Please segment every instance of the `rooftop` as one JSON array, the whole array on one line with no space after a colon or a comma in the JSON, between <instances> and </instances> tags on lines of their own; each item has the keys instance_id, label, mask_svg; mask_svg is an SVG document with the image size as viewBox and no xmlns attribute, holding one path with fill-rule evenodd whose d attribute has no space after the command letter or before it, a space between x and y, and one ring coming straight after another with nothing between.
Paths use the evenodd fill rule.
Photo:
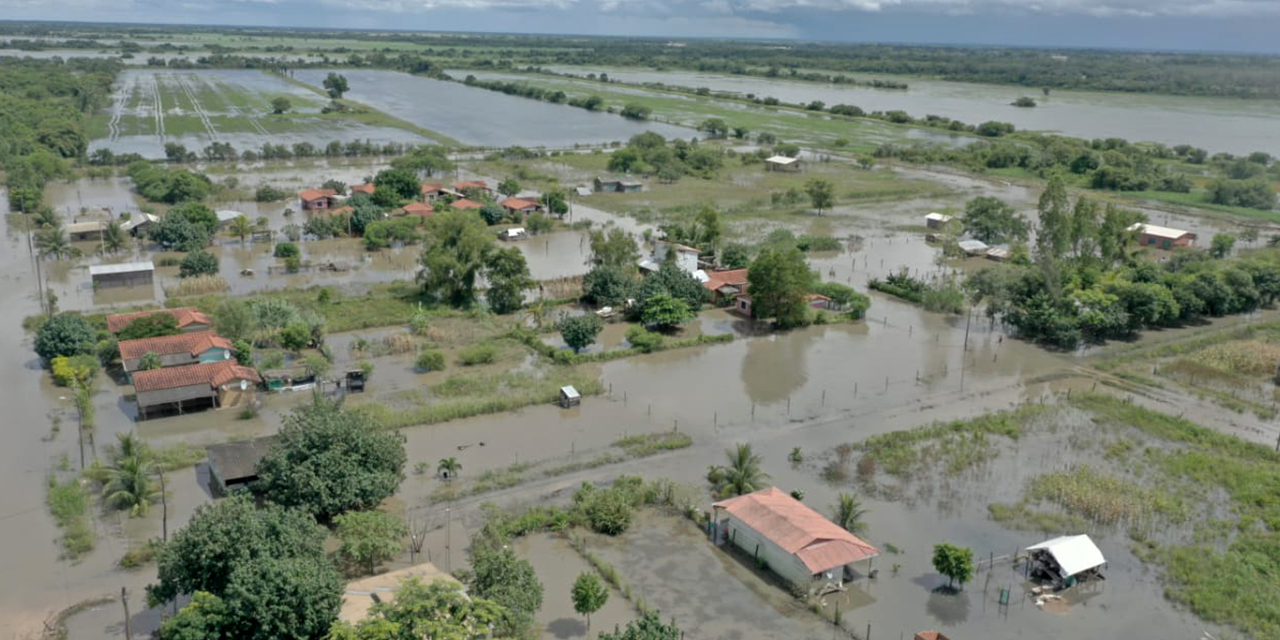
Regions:
<instances>
[{"instance_id":1,"label":"rooftop","mask_svg":"<svg viewBox=\"0 0 1280 640\"><path fill-rule=\"evenodd\" d=\"M300 192L298 195L301 200L307 201L316 200L322 198L330 198L338 195L335 189L307 189Z\"/></svg>"},{"instance_id":2,"label":"rooftop","mask_svg":"<svg viewBox=\"0 0 1280 640\"><path fill-rule=\"evenodd\" d=\"M454 209L460 210L481 209L483 205L480 203L466 198L462 198L454 201L451 205Z\"/></svg>"},{"instance_id":3,"label":"rooftop","mask_svg":"<svg viewBox=\"0 0 1280 640\"><path fill-rule=\"evenodd\" d=\"M1131 231L1138 231L1141 233L1153 236L1175 240L1190 233L1189 231L1156 225L1143 223L1136 223L1127 229Z\"/></svg>"},{"instance_id":4,"label":"rooftop","mask_svg":"<svg viewBox=\"0 0 1280 640\"><path fill-rule=\"evenodd\" d=\"M424 216L428 215L434 212L434 208L429 204L418 202L413 202L404 206L403 209L406 214Z\"/></svg>"},{"instance_id":5,"label":"rooftop","mask_svg":"<svg viewBox=\"0 0 1280 640\"><path fill-rule=\"evenodd\" d=\"M423 183L421 186L421 193L430 193L442 190L444 187L444 185L440 183Z\"/></svg>"},{"instance_id":6,"label":"rooftop","mask_svg":"<svg viewBox=\"0 0 1280 640\"><path fill-rule=\"evenodd\" d=\"M258 438L211 445L206 446L210 467L216 469L223 482L232 482L256 476L256 465L269 451L278 440L278 436L268 436Z\"/></svg>"},{"instance_id":7,"label":"rooftop","mask_svg":"<svg viewBox=\"0 0 1280 640\"><path fill-rule=\"evenodd\" d=\"M779 155L775 155L766 159L766 162L773 164L789 165L798 161L798 158Z\"/></svg>"},{"instance_id":8,"label":"rooftop","mask_svg":"<svg viewBox=\"0 0 1280 640\"><path fill-rule=\"evenodd\" d=\"M708 279L704 284L705 287L713 291L727 285L734 286L740 286L745 285L748 281L748 269L747 268L737 269L707 272Z\"/></svg>"},{"instance_id":9,"label":"rooftop","mask_svg":"<svg viewBox=\"0 0 1280 640\"><path fill-rule=\"evenodd\" d=\"M469 188L488 189L487 183L483 180L466 180L462 181L457 181L452 184L452 186L455 190L462 191Z\"/></svg>"},{"instance_id":10,"label":"rooftop","mask_svg":"<svg viewBox=\"0 0 1280 640\"><path fill-rule=\"evenodd\" d=\"M136 392L151 391L206 384L212 387L217 387L235 380L246 380L261 383L261 379L253 369L239 365L233 360L225 360L220 362L190 365L135 372L133 375Z\"/></svg>"},{"instance_id":11,"label":"rooftop","mask_svg":"<svg viewBox=\"0 0 1280 640\"><path fill-rule=\"evenodd\" d=\"M122 341L118 344L121 358L126 359L140 358L150 352L160 355L187 353L194 356L216 347L230 350L234 348L231 342L212 331L193 332L181 333L174 335Z\"/></svg>"},{"instance_id":12,"label":"rooftop","mask_svg":"<svg viewBox=\"0 0 1280 640\"><path fill-rule=\"evenodd\" d=\"M139 262L89 266L89 272L91 277L101 275L142 272L143 271L154 271L154 266L152 262Z\"/></svg>"},{"instance_id":13,"label":"rooftop","mask_svg":"<svg viewBox=\"0 0 1280 640\"><path fill-rule=\"evenodd\" d=\"M522 198L513 197L509 197L500 203L503 207L510 209L519 211L524 209L537 207L539 205L534 201Z\"/></svg>"},{"instance_id":14,"label":"rooftop","mask_svg":"<svg viewBox=\"0 0 1280 640\"><path fill-rule=\"evenodd\" d=\"M182 328L194 323L213 326L213 319L208 315L199 311L193 307L184 307L172 309L157 309L123 314L107 315L106 320L108 332L115 333L136 319L162 313L174 316L178 323L178 327Z\"/></svg>"},{"instance_id":15,"label":"rooftop","mask_svg":"<svg viewBox=\"0 0 1280 640\"><path fill-rule=\"evenodd\" d=\"M227 223L245 215L244 213L233 210L219 210L214 213L220 223Z\"/></svg>"},{"instance_id":16,"label":"rooftop","mask_svg":"<svg viewBox=\"0 0 1280 640\"><path fill-rule=\"evenodd\" d=\"M91 232L103 230L107 225L105 221L96 220L94 221L88 221L71 223L67 224L65 228L66 232L70 234Z\"/></svg>"},{"instance_id":17,"label":"rooftop","mask_svg":"<svg viewBox=\"0 0 1280 640\"><path fill-rule=\"evenodd\" d=\"M375 192L375 185L371 183L365 183L357 185L352 185L349 190L353 193L363 193L371 195Z\"/></svg>"},{"instance_id":18,"label":"rooftop","mask_svg":"<svg viewBox=\"0 0 1280 640\"><path fill-rule=\"evenodd\" d=\"M1027 551L1045 550L1053 557L1066 577L1100 566L1106 562L1101 552L1087 534L1086 535L1062 536L1028 547Z\"/></svg>"},{"instance_id":19,"label":"rooftop","mask_svg":"<svg viewBox=\"0 0 1280 640\"><path fill-rule=\"evenodd\" d=\"M795 555L815 574L880 555L878 549L845 530L815 511L776 487L771 488L717 502L712 506L729 512L764 537L772 541L785 551Z\"/></svg>"},{"instance_id":20,"label":"rooftop","mask_svg":"<svg viewBox=\"0 0 1280 640\"><path fill-rule=\"evenodd\" d=\"M367 617L369 610L375 601L388 602L394 600L394 590L406 580L416 578L425 584L443 581L459 586L463 586L453 576L440 570L429 562L402 569L360 579L347 584L338 618L343 621L354 623Z\"/></svg>"}]
</instances>

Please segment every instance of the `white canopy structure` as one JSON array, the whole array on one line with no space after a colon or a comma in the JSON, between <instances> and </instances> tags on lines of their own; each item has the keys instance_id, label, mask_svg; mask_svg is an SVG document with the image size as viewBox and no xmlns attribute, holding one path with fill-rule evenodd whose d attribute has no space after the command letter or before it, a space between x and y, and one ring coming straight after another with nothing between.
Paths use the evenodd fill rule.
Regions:
<instances>
[{"instance_id":1,"label":"white canopy structure","mask_svg":"<svg viewBox=\"0 0 1280 640\"><path fill-rule=\"evenodd\" d=\"M1046 551L1058 566L1062 578L1067 578L1100 566L1106 562L1101 552L1088 535L1075 535L1058 537L1027 548L1027 552Z\"/></svg>"}]
</instances>

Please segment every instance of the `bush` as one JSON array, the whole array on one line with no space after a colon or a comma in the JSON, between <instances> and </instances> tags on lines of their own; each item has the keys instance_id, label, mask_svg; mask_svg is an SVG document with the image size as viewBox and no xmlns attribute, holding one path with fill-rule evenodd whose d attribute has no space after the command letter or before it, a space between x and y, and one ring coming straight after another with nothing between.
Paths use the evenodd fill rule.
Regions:
<instances>
[{"instance_id":1,"label":"bush","mask_svg":"<svg viewBox=\"0 0 1280 640\"><path fill-rule=\"evenodd\" d=\"M258 187L255 193L255 201L260 202L275 202L284 200L289 198L290 194L283 190L270 185L263 185Z\"/></svg>"},{"instance_id":2,"label":"bush","mask_svg":"<svg viewBox=\"0 0 1280 640\"><path fill-rule=\"evenodd\" d=\"M99 363L95 357L87 355L78 355L74 356L61 356L53 358L51 362L51 373L56 386L69 387L75 384L86 385L94 376L97 372Z\"/></svg>"},{"instance_id":3,"label":"bush","mask_svg":"<svg viewBox=\"0 0 1280 640\"><path fill-rule=\"evenodd\" d=\"M292 242L283 242L276 245L273 253L274 257L285 259L292 257L300 257L300 251L297 245Z\"/></svg>"},{"instance_id":4,"label":"bush","mask_svg":"<svg viewBox=\"0 0 1280 640\"><path fill-rule=\"evenodd\" d=\"M415 366L420 370L427 371L438 371L446 369L446 360L443 352L438 350L428 350L419 354L415 362Z\"/></svg>"},{"instance_id":5,"label":"bush","mask_svg":"<svg viewBox=\"0 0 1280 640\"><path fill-rule=\"evenodd\" d=\"M58 356L72 356L92 353L95 346L95 332L86 320L78 315L64 313L55 316L41 326L37 334L34 347L38 355L47 362Z\"/></svg>"},{"instance_id":6,"label":"bush","mask_svg":"<svg viewBox=\"0 0 1280 640\"><path fill-rule=\"evenodd\" d=\"M498 353L498 349L495 345L487 343L480 343L466 348L461 351L458 359L461 364L465 366L470 366L480 364L489 364L494 361Z\"/></svg>"},{"instance_id":7,"label":"bush","mask_svg":"<svg viewBox=\"0 0 1280 640\"><path fill-rule=\"evenodd\" d=\"M659 333L649 331L639 325L629 328L626 334L627 341L634 347L646 353L661 349L665 337Z\"/></svg>"},{"instance_id":8,"label":"bush","mask_svg":"<svg viewBox=\"0 0 1280 640\"><path fill-rule=\"evenodd\" d=\"M196 250L187 254L179 264L179 277L184 278L211 275L217 275L219 271L219 264L217 258L208 252L201 250Z\"/></svg>"},{"instance_id":9,"label":"bush","mask_svg":"<svg viewBox=\"0 0 1280 640\"><path fill-rule=\"evenodd\" d=\"M590 527L596 532L611 536L617 536L626 531L630 524L633 516L633 510L631 498L626 491L615 487L604 490L593 489L587 490L583 487L587 495L581 502Z\"/></svg>"},{"instance_id":10,"label":"bush","mask_svg":"<svg viewBox=\"0 0 1280 640\"><path fill-rule=\"evenodd\" d=\"M279 332L279 340L282 347L292 351L298 351L305 348L311 344L311 330L306 324L300 323L295 323L287 326Z\"/></svg>"}]
</instances>

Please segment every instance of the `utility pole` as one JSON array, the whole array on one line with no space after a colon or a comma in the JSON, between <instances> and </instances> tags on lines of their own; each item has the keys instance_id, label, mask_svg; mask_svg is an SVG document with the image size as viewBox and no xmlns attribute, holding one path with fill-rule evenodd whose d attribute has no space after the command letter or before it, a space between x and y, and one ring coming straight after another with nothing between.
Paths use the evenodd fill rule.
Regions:
<instances>
[{"instance_id":1,"label":"utility pole","mask_svg":"<svg viewBox=\"0 0 1280 640\"><path fill-rule=\"evenodd\" d=\"M131 631L131 625L127 592L126 588L122 586L121 589L121 600L124 611L124 620L125 640L132 640Z\"/></svg>"},{"instance_id":2,"label":"utility pole","mask_svg":"<svg viewBox=\"0 0 1280 640\"><path fill-rule=\"evenodd\" d=\"M446 572L451 574L451 508L446 508L447 521L446 528Z\"/></svg>"},{"instance_id":3,"label":"utility pole","mask_svg":"<svg viewBox=\"0 0 1280 640\"><path fill-rule=\"evenodd\" d=\"M162 510L162 542L167 542L167 500L165 479L164 475L164 471L162 467L159 467L158 472L161 488Z\"/></svg>"}]
</instances>

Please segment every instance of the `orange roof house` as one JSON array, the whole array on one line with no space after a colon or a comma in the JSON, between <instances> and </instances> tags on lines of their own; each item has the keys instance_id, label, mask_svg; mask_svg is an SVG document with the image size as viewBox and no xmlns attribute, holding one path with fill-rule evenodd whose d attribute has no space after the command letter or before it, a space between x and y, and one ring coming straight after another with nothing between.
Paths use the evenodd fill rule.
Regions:
<instances>
[{"instance_id":1,"label":"orange roof house","mask_svg":"<svg viewBox=\"0 0 1280 640\"><path fill-rule=\"evenodd\" d=\"M485 180L470 180L468 181L457 181L452 184L452 188L456 191L460 192L464 192L468 189L478 189L486 192L490 190Z\"/></svg>"},{"instance_id":2,"label":"orange roof house","mask_svg":"<svg viewBox=\"0 0 1280 640\"><path fill-rule=\"evenodd\" d=\"M303 210L309 210L327 209L331 207L338 193L333 189L307 189L297 193Z\"/></svg>"},{"instance_id":3,"label":"orange roof house","mask_svg":"<svg viewBox=\"0 0 1280 640\"><path fill-rule=\"evenodd\" d=\"M541 210L541 205L535 201L516 197L508 197L500 203L503 208L513 213L521 213L527 215Z\"/></svg>"},{"instance_id":4,"label":"orange roof house","mask_svg":"<svg viewBox=\"0 0 1280 640\"><path fill-rule=\"evenodd\" d=\"M174 409L178 412L198 408L237 406L251 402L253 398L254 388L250 383L261 383L261 378L254 369L238 365L234 359L216 362L170 367L145 371L138 371L133 374L135 394L140 416L145 419L148 414L167 409Z\"/></svg>"},{"instance_id":5,"label":"orange roof house","mask_svg":"<svg viewBox=\"0 0 1280 640\"><path fill-rule=\"evenodd\" d=\"M234 348L231 342L211 331L179 333L175 335L123 341L119 343L120 356L124 370L131 373L138 369L144 356L150 352L159 356L161 367L183 366L200 362L214 362L230 359L233 354Z\"/></svg>"},{"instance_id":6,"label":"orange roof house","mask_svg":"<svg viewBox=\"0 0 1280 640\"><path fill-rule=\"evenodd\" d=\"M713 302L718 303L722 301L731 299L736 295L745 291L748 284L748 268L706 272L707 280L703 282L703 286L711 291Z\"/></svg>"},{"instance_id":7,"label":"orange roof house","mask_svg":"<svg viewBox=\"0 0 1280 640\"><path fill-rule=\"evenodd\" d=\"M455 210L478 210L484 206L480 203L466 198L462 198L452 202L451 205Z\"/></svg>"},{"instance_id":8,"label":"orange roof house","mask_svg":"<svg viewBox=\"0 0 1280 640\"><path fill-rule=\"evenodd\" d=\"M713 503L713 511L718 543L729 542L766 564L776 573L793 584L811 591L820 590L831 584L842 585L848 565L879 556L878 549L832 522L816 511L775 487Z\"/></svg>"},{"instance_id":9,"label":"orange roof house","mask_svg":"<svg viewBox=\"0 0 1280 640\"><path fill-rule=\"evenodd\" d=\"M158 314L165 314L173 316L177 321L179 329L183 331L202 331L213 327L213 319L207 314L203 313L192 307L170 309L160 309L121 314L108 315L106 319L107 329L110 333L116 333L137 319Z\"/></svg>"},{"instance_id":10,"label":"orange roof house","mask_svg":"<svg viewBox=\"0 0 1280 640\"><path fill-rule=\"evenodd\" d=\"M434 208L429 204L418 202L412 202L403 207L404 212L409 215L424 217L428 217L434 212Z\"/></svg>"},{"instance_id":11,"label":"orange roof house","mask_svg":"<svg viewBox=\"0 0 1280 640\"><path fill-rule=\"evenodd\" d=\"M425 201L430 202L434 201L446 193L445 186L441 183L423 183L420 188L422 197Z\"/></svg>"},{"instance_id":12,"label":"orange roof house","mask_svg":"<svg viewBox=\"0 0 1280 640\"><path fill-rule=\"evenodd\" d=\"M375 190L375 185L371 183L365 183L357 185L350 186L350 190L353 195L356 193L363 193L371 196Z\"/></svg>"}]
</instances>

